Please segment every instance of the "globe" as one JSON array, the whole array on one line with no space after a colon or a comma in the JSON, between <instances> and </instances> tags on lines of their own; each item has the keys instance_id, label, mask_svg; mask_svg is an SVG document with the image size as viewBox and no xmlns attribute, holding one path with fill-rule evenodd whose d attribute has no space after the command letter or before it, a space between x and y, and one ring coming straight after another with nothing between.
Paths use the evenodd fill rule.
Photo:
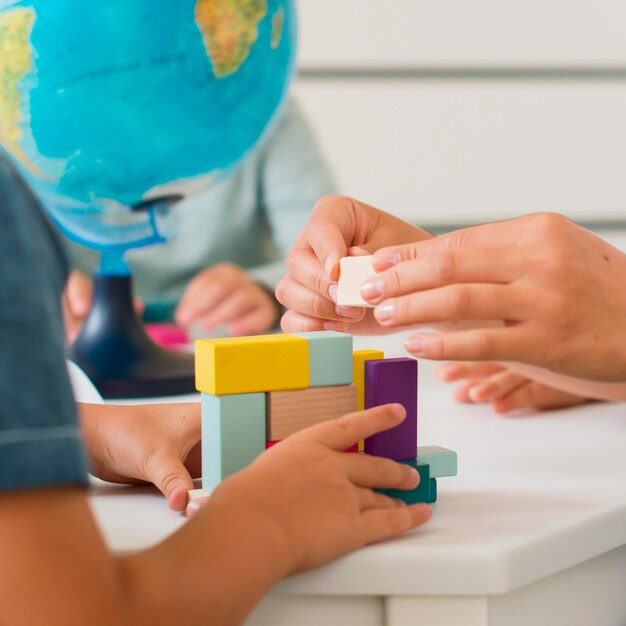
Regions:
<instances>
[{"instance_id":1,"label":"globe","mask_svg":"<svg viewBox=\"0 0 626 626\"><path fill-rule=\"evenodd\" d=\"M296 20L293 0L108 0L96 3L67 0L0 0L0 146L15 162L59 228L71 239L103 252L91 310L70 353L106 398L160 396L194 391L193 361L186 355L168 353L151 342L133 311L129 271L123 256L128 249L163 242L170 236L167 217L171 204L204 190L235 167L261 140L276 117L293 74L296 40Z\"/></svg>"},{"instance_id":2,"label":"globe","mask_svg":"<svg viewBox=\"0 0 626 626\"><path fill-rule=\"evenodd\" d=\"M0 145L13 158L59 227L74 241L111 253L162 241L168 236L166 215L170 203L201 191L226 174L259 142L278 111L293 73L296 27L293 0L140 0L108 0L97 4L67 0L0 0Z\"/></svg>"}]
</instances>

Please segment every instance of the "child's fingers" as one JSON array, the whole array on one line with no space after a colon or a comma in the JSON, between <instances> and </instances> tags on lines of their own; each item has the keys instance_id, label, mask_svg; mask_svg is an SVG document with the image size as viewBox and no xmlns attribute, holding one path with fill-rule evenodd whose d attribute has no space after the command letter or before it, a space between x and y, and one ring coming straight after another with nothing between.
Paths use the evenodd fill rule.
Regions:
<instances>
[{"instance_id":1,"label":"child's fingers","mask_svg":"<svg viewBox=\"0 0 626 626\"><path fill-rule=\"evenodd\" d=\"M462 403L471 403L473 402L469 394L470 390L476 385L481 383L483 379L469 379L461 384L455 389L454 393L454 397L457 402Z\"/></svg>"},{"instance_id":2,"label":"child's fingers","mask_svg":"<svg viewBox=\"0 0 626 626\"><path fill-rule=\"evenodd\" d=\"M148 457L145 469L146 477L140 477L154 484L165 496L171 509L178 511L184 510L187 499L187 491L193 488L192 478L179 457L173 448L161 449Z\"/></svg>"},{"instance_id":3,"label":"child's fingers","mask_svg":"<svg viewBox=\"0 0 626 626\"><path fill-rule=\"evenodd\" d=\"M502 371L504 367L496 363L472 362L455 362L453 363L447 363L437 368L435 372L438 377L445 382L454 382L458 380L468 378L477 379L492 375Z\"/></svg>"},{"instance_id":4,"label":"child's fingers","mask_svg":"<svg viewBox=\"0 0 626 626\"><path fill-rule=\"evenodd\" d=\"M496 399L492 406L493 410L499 413L505 413L516 409L529 408L533 408L541 410L547 410L579 405L588 402L587 398L552 388L534 381L526 381L528 382L506 396Z\"/></svg>"},{"instance_id":5,"label":"child's fingers","mask_svg":"<svg viewBox=\"0 0 626 626\"><path fill-rule=\"evenodd\" d=\"M472 401L478 403L489 402L501 397L509 394L526 383L529 379L525 376L508 370L505 370L493 375L479 384L473 386L469 391L469 396Z\"/></svg>"},{"instance_id":6,"label":"child's fingers","mask_svg":"<svg viewBox=\"0 0 626 626\"><path fill-rule=\"evenodd\" d=\"M314 208L308 225L305 230L305 236L308 243L314 252L326 274L331 281L336 281L338 277L340 258L347 256L348 245L342 227L347 219L353 216L354 212L350 205L356 201L345 197L328 196L319 200Z\"/></svg>"},{"instance_id":7,"label":"child's fingers","mask_svg":"<svg viewBox=\"0 0 626 626\"><path fill-rule=\"evenodd\" d=\"M373 543L396 536L428 521L433 513L429 505L423 504L416 504L409 506L366 510L361 516L360 537L363 544Z\"/></svg>"},{"instance_id":8,"label":"child's fingers","mask_svg":"<svg viewBox=\"0 0 626 626\"><path fill-rule=\"evenodd\" d=\"M229 330L231 335L236 336L251 335L260 333L272 327L276 319L276 309L272 302L266 305L261 304L250 311L234 319L229 322Z\"/></svg>"},{"instance_id":9,"label":"child's fingers","mask_svg":"<svg viewBox=\"0 0 626 626\"><path fill-rule=\"evenodd\" d=\"M372 509L394 508L406 506L406 504L401 500L387 496L383 494L372 491L372 489L362 488L357 488L357 498L358 496L361 511Z\"/></svg>"},{"instance_id":10,"label":"child's fingers","mask_svg":"<svg viewBox=\"0 0 626 626\"><path fill-rule=\"evenodd\" d=\"M251 290L244 288L239 288L231 293L208 313L203 314L201 320L201 324L207 329L215 328L245 314L249 313L252 309L256 307L256 302L251 304L249 296Z\"/></svg>"},{"instance_id":11,"label":"child's fingers","mask_svg":"<svg viewBox=\"0 0 626 626\"><path fill-rule=\"evenodd\" d=\"M313 439L337 451L345 450L361 440L395 426L402 422L407 414L401 404L387 404L363 411L348 414L335 420L326 421L296 433L292 438L306 438Z\"/></svg>"},{"instance_id":12,"label":"child's fingers","mask_svg":"<svg viewBox=\"0 0 626 626\"><path fill-rule=\"evenodd\" d=\"M194 278L186 289L176 310L175 315L176 322L182 325L187 325L203 316L209 316L218 304L226 298L239 287L239 280L235 274L222 266L219 266L210 270L206 270Z\"/></svg>"},{"instance_id":13,"label":"child's fingers","mask_svg":"<svg viewBox=\"0 0 626 626\"><path fill-rule=\"evenodd\" d=\"M296 332L308 332L324 330L324 320L303 315L293 310L289 310L281 317L281 328L285 333Z\"/></svg>"},{"instance_id":14,"label":"child's fingers","mask_svg":"<svg viewBox=\"0 0 626 626\"><path fill-rule=\"evenodd\" d=\"M419 473L412 467L385 458L366 455L353 455L346 456L347 470L348 476L352 482L360 486L370 488L410 490L419 485Z\"/></svg>"},{"instance_id":15,"label":"child's fingers","mask_svg":"<svg viewBox=\"0 0 626 626\"><path fill-rule=\"evenodd\" d=\"M344 310L351 315L344 315L337 313L336 304L327 298L315 292L288 277L282 280L277 287L276 292L276 296L279 302L291 309L297 310L300 314L315 318L326 320L339 321L353 320L356 314L359 319L363 316L361 311L353 312L349 310Z\"/></svg>"},{"instance_id":16,"label":"child's fingers","mask_svg":"<svg viewBox=\"0 0 626 626\"><path fill-rule=\"evenodd\" d=\"M291 252L287 260L287 268L289 277L312 291L325 297L329 297L329 288L335 282L331 280L311 248L307 244L307 247L298 249Z\"/></svg>"}]
</instances>

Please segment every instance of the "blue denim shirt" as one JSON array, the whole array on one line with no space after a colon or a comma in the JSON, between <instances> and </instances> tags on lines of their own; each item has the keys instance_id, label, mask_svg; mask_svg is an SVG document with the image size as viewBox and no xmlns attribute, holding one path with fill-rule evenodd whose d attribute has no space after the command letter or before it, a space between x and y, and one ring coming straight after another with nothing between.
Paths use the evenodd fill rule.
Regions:
<instances>
[{"instance_id":1,"label":"blue denim shirt","mask_svg":"<svg viewBox=\"0 0 626 626\"><path fill-rule=\"evenodd\" d=\"M0 491L66 484L87 485L87 463L64 357L64 337L60 299L67 274L67 267L59 240L39 205L23 181L0 153Z\"/></svg>"}]
</instances>

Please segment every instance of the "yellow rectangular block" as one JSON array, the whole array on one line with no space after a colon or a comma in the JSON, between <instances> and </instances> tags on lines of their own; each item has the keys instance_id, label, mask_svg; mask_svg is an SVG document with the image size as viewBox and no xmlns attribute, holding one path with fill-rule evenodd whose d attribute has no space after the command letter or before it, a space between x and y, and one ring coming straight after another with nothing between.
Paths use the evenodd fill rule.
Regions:
<instances>
[{"instance_id":1,"label":"yellow rectangular block","mask_svg":"<svg viewBox=\"0 0 626 626\"><path fill-rule=\"evenodd\" d=\"M213 395L226 395L298 389L303 389L309 387L309 348L307 339L285 334L245 337L198 340L195 345L195 362L196 388L200 391Z\"/></svg>"},{"instance_id":2,"label":"yellow rectangular block","mask_svg":"<svg viewBox=\"0 0 626 626\"><path fill-rule=\"evenodd\" d=\"M318 423L339 417L356 410L356 386L354 384L322 387L313 387L303 390L273 392L266 394L266 429L267 439L273 441L283 439L303 429Z\"/></svg>"},{"instance_id":3,"label":"yellow rectangular block","mask_svg":"<svg viewBox=\"0 0 626 626\"><path fill-rule=\"evenodd\" d=\"M384 352L376 350L362 350L353 352L353 381L357 388L357 410L364 410L364 374L365 362L369 360L378 360L384 358Z\"/></svg>"}]
</instances>

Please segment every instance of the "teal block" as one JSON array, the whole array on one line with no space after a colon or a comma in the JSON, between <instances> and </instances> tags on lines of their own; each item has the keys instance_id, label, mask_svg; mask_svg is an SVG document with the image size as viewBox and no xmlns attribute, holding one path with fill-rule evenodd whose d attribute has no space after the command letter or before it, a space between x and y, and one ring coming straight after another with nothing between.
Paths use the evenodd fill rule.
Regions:
<instances>
[{"instance_id":1,"label":"teal block","mask_svg":"<svg viewBox=\"0 0 626 626\"><path fill-rule=\"evenodd\" d=\"M436 478L430 478L430 491L429 502L434 504L437 500L437 482Z\"/></svg>"},{"instance_id":2,"label":"teal block","mask_svg":"<svg viewBox=\"0 0 626 626\"><path fill-rule=\"evenodd\" d=\"M214 396L202 393L202 455L203 489L211 492L223 479L247 466L265 450L266 439L265 394L261 393Z\"/></svg>"},{"instance_id":3,"label":"teal block","mask_svg":"<svg viewBox=\"0 0 626 626\"><path fill-rule=\"evenodd\" d=\"M390 489L382 490L375 490L390 497L400 499L408 504L423 503L431 503L431 492L430 469L429 465L415 460L403 460L398 462L404 464L409 465L417 469L420 475L420 482L416 489L408 491ZM436 497L436 486L435 488L435 499Z\"/></svg>"},{"instance_id":4,"label":"teal block","mask_svg":"<svg viewBox=\"0 0 626 626\"><path fill-rule=\"evenodd\" d=\"M307 339L309 343L310 373L310 387L316 387L353 384L353 339L351 335L332 331L293 333L290 334Z\"/></svg>"},{"instance_id":5,"label":"teal block","mask_svg":"<svg viewBox=\"0 0 626 626\"><path fill-rule=\"evenodd\" d=\"M422 446L418 448L417 460L429 464L431 469L431 477L436 478L455 476L457 475L457 453L451 450L437 446Z\"/></svg>"}]
</instances>

